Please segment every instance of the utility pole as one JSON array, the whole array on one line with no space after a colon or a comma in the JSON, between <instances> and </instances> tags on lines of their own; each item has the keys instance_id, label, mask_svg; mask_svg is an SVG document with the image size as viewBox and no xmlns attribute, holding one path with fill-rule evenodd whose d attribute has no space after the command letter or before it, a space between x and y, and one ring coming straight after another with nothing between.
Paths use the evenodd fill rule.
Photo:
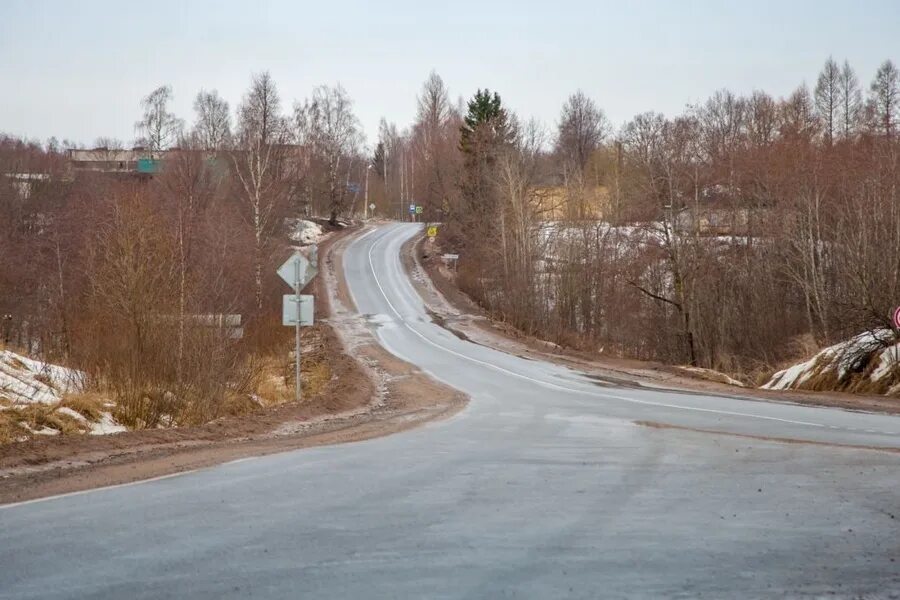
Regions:
<instances>
[{"instance_id":1,"label":"utility pole","mask_svg":"<svg viewBox=\"0 0 900 600\"><path fill-rule=\"evenodd\" d=\"M364 207L364 221L368 219L368 208L369 204L368 189L369 173L372 168L372 164L368 164L366 170L365 182Z\"/></svg>"},{"instance_id":2,"label":"utility pole","mask_svg":"<svg viewBox=\"0 0 900 600\"><path fill-rule=\"evenodd\" d=\"M300 296L301 284L301 261L295 259L294 264L294 289L296 309L295 340L295 398L298 403L301 401L302 394L301 385L301 337L300 333L301 321L301 300Z\"/></svg>"}]
</instances>

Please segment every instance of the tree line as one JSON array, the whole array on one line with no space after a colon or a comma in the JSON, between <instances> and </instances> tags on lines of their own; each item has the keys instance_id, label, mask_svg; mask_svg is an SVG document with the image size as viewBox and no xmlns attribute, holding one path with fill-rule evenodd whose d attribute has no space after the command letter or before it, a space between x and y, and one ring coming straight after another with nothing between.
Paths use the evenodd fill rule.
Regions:
<instances>
[{"instance_id":1,"label":"tree line","mask_svg":"<svg viewBox=\"0 0 900 600\"><path fill-rule=\"evenodd\" d=\"M885 60L865 92L852 66L828 58L812 90L802 85L783 99L758 91L743 96L724 89L673 118L652 112L640 114L616 129L596 102L579 90L566 100L553 130L520 118L507 109L496 92L481 89L466 103L452 103L441 79L433 73L423 86L414 123L398 138L392 126L383 125L374 160L382 173L383 155L393 156L409 197L424 205L428 220L442 221L441 245L460 254L458 284L497 317L530 334L585 350L721 369L755 382L780 364L860 331L890 329L890 309L900 301L900 223L898 121L900 114L897 67Z\"/></svg>"},{"instance_id":2,"label":"tree line","mask_svg":"<svg viewBox=\"0 0 900 600\"><path fill-rule=\"evenodd\" d=\"M285 290L273 271L286 254L296 218L318 217L328 227L358 209L363 196L359 184L366 170L363 134L347 92L340 86L321 86L286 112L273 78L266 72L255 75L235 111L216 91L201 91L195 98L193 122L187 123L172 112L173 89L162 85L142 99L137 127L139 154L158 165L152 174L72 170L65 147L53 139L45 145L0 135L0 344L81 370L89 387L115 400L119 421L134 427L153 427L161 422L200 423L220 415L232 404L247 400L269 375L261 368L272 357L286 356L286 334L280 324L281 295ZM122 142L100 137L95 154L114 161L125 148Z\"/></svg>"}]
</instances>

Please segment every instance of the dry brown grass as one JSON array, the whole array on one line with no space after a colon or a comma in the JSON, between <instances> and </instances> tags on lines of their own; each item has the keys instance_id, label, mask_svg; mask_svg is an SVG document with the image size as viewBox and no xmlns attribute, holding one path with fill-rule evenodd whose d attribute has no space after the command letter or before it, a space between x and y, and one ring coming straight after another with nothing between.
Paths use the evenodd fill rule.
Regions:
<instances>
[{"instance_id":1,"label":"dry brown grass","mask_svg":"<svg viewBox=\"0 0 900 600\"><path fill-rule=\"evenodd\" d=\"M222 407L222 412L224 416L237 416L249 414L258 410L262 407L259 401L254 399L250 394L240 393L229 391L225 395Z\"/></svg>"},{"instance_id":2,"label":"dry brown grass","mask_svg":"<svg viewBox=\"0 0 900 600\"><path fill-rule=\"evenodd\" d=\"M332 372L330 367L327 362L322 361L308 366L304 365L303 378L301 384L303 396L307 398L311 397L320 393L332 378Z\"/></svg>"},{"instance_id":3,"label":"dry brown grass","mask_svg":"<svg viewBox=\"0 0 900 600\"><path fill-rule=\"evenodd\" d=\"M57 411L58 406L51 406L36 403L28 405L21 409L13 409L18 411L24 422L33 429L38 430L48 428L56 430L63 434L78 433L83 433L87 429L84 423L69 415Z\"/></svg>"},{"instance_id":4,"label":"dry brown grass","mask_svg":"<svg viewBox=\"0 0 900 600\"><path fill-rule=\"evenodd\" d=\"M8 363L16 369L19 370L28 371L27 365L17 358L13 357L8 357Z\"/></svg>"},{"instance_id":5,"label":"dry brown grass","mask_svg":"<svg viewBox=\"0 0 900 600\"><path fill-rule=\"evenodd\" d=\"M4 444L29 439L33 435L29 431L20 424L21 419L18 417L18 413L10 410L0 411L0 444Z\"/></svg>"},{"instance_id":6,"label":"dry brown grass","mask_svg":"<svg viewBox=\"0 0 900 600\"><path fill-rule=\"evenodd\" d=\"M108 410L106 406L108 400L99 394L91 392L66 394L58 405L61 407L67 407L77 412L93 423L101 420L102 414Z\"/></svg>"},{"instance_id":7,"label":"dry brown grass","mask_svg":"<svg viewBox=\"0 0 900 600\"><path fill-rule=\"evenodd\" d=\"M269 356L262 359L257 379L254 388L254 392L259 398L261 404L267 406L280 404L290 401L293 397L292 388L288 386L286 375L292 368L293 363L288 360L283 356Z\"/></svg>"},{"instance_id":8,"label":"dry brown grass","mask_svg":"<svg viewBox=\"0 0 900 600\"><path fill-rule=\"evenodd\" d=\"M12 406L0 411L0 443L7 443L29 439L35 436L34 431L39 431L46 428L54 430L62 434L78 434L85 433L89 430L89 426L76 418L66 414L58 412L59 405L48 405L35 403L22 406Z\"/></svg>"}]
</instances>

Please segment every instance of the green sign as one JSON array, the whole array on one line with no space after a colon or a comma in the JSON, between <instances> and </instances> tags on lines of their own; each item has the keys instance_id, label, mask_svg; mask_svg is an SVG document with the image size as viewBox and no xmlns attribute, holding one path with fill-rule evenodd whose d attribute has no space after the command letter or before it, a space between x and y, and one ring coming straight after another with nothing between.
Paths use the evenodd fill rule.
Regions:
<instances>
[{"instance_id":1,"label":"green sign","mask_svg":"<svg viewBox=\"0 0 900 600\"><path fill-rule=\"evenodd\" d=\"M137 173L155 173L159 171L159 161L154 159L148 158L140 158L137 162Z\"/></svg>"},{"instance_id":2,"label":"green sign","mask_svg":"<svg viewBox=\"0 0 900 600\"><path fill-rule=\"evenodd\" d=\"M423 212L423 208L420 204L419 206L416 206L415 210L416 214L422 214Z\"/></svg>"}]
</instances>

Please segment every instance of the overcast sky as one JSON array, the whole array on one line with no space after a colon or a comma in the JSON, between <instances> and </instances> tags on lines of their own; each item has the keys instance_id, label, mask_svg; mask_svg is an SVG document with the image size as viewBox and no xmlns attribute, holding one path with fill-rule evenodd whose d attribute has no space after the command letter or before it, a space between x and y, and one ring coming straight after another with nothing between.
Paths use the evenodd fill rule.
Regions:
<instances>
[{"instance_id":1,"label":"overcast sky","mask_svg":"<svg viewBox=\"0 0 900 600\"><path fill-rule=\"evenodd\" d=\"M781 97L805 81L810 87L827 56L852 62L866 88L879 63L888 58L900 63L900 1L644 1L458 1L454 2L402 1L167 1L133 2L0 0L0 131L43 140L51 136L90 145L100 135L132 141L141 98L158 85L171 84L176 98L174 109L183 119L192 120L192 99L200 88L217 89L235 108L254 72L271 71L287 109L321 83L341 83L350 93L371 145L381 116L406 127L415 114L415 96L432 68L442 76L453 98L471 96L479 86L498 91L506 104L523 117L533 116L552 126L567 95L580 88L594 98L617 126L642 111L655 110L671 115L725 87L741 93L762 89Z\"/></svg>"}]
</instances>

